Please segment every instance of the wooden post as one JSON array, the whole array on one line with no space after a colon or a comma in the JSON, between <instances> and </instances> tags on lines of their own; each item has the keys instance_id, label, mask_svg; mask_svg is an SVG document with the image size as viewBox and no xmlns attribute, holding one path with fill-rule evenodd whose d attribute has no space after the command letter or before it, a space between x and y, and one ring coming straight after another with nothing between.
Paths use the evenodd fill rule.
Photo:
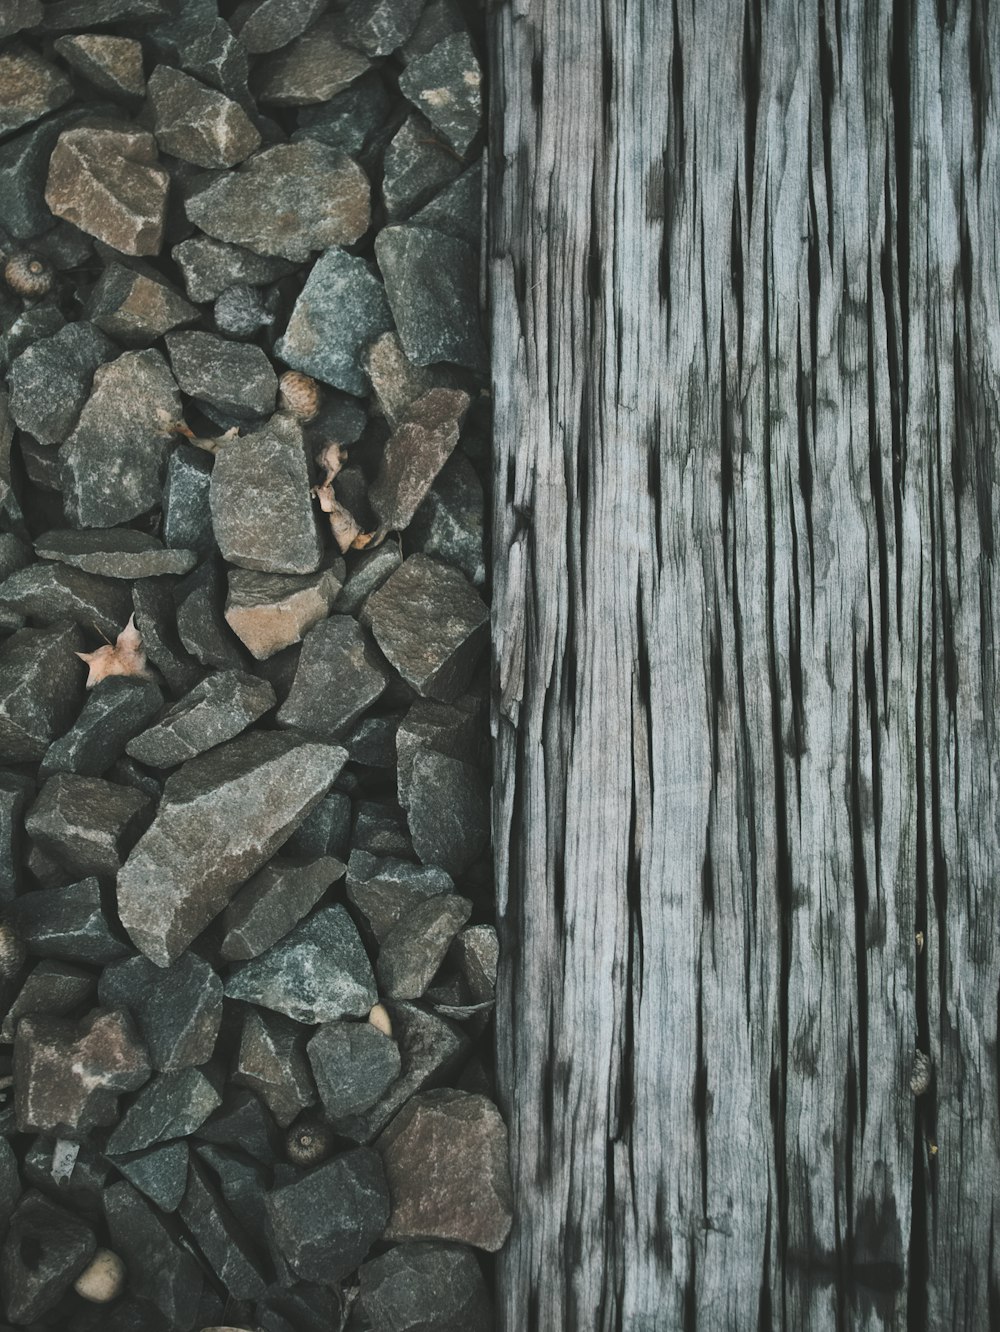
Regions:
<instances>
[{"instance_id":1,"label":"wooden post","mask_svg":"<svg viewBox=\"0 0 1000 1332\"><path fill-rule=\"evenodd\" d=\"M1000 1325L1000 1100L997 1065L1000 964L1000 776L995 659L1000 587L994 579L1000 395L1000 4L962 0L500 0L491 17L490 288L495 388L494 636L496 769L494 824L503 952L498 1029L501 1092L510 1121L518 1220L500 1266L500 1327L507 1332L675 1332L679 1329L983 1329ZM916 1048L931 1058L930 1088L917 1098L909 1088Z\"/></svg>"}]
</instances>

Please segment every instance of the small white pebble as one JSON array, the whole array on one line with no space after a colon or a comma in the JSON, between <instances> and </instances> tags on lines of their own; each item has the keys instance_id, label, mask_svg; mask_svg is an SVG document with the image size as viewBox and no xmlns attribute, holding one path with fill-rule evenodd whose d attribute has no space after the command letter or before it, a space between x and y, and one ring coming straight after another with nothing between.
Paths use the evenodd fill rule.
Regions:
<instances>
[{"instance_id":1,"label":"small white pebble","mask_svg":"<svg viewBox=\"0 0 1000 1332\"><path fill-rule=\"evenodd\" d=\"M392 1037L392 1024L388 1011L381 1003L377 1003L371 1009L367 1020L377 1029L388 1037Z\"/></svg>"},{"instance_id":2,"label":"small white pebble","mask_svg":"<svg viewBox=\"0 0 1000 1332\"><path fill-rule=\"evenodd\" d=\"M106 1303L115 1299L122 1291L125 1281L125 1267L120 1257L109 1249L98 1249L93 1259L80 1275L74 1284L74 1290L83 1298L94 1303Z\"/></svg>"}]
</instances>

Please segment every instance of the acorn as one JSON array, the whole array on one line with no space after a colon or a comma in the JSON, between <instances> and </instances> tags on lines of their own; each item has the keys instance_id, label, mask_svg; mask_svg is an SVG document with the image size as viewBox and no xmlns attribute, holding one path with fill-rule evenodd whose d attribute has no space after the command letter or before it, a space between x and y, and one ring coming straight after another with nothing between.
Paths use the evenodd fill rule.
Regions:
<instances>
[{"instance_id":1,"label":"acorn","mask_svg":"<svg viewBox=\"0 0 1000 1332\"><path fill-rule=\"evenodd\" d=\"M12 980L19 974L27 959L27 951L25 945L9 923L0 923L0 982Z\"/></svg>"},{"instance_id":2,"label":"acorn","mask_svg":"<svg viewBox=\"0 0 1000 1332\"><path fill-rule=\"evenodd\" d=\"M930 1087L932 1078L932 1064L930 1058L922 1051L916 1050L914 1054L913 1067L910 1082L910 1088L913 1095L917 1097L927 1092Z\"/></svg>"},{"instance_id":3,"label":"acorn","mask_svg":"<svg viewBox=\"0 0 1000 1332\"><path fill-rule=\"evenodd\" d=\"M121 1258L111 1250L99 1247L91 1261L75 1281L73 1290L84 1299L93 1303L109 1303L121 1294L125 1283L125 1267Z\"/></svg>"},{"instance_id":4,"label":"acorn","mask_svg":"<svg viewBox=\"0 0 1000 1332\"><path fill-rule=\"evenodd\" d=\"M368 1020L371 1025L388 1037L392 1038L392 1025L390 1016L386 1008L380 1003L376 1003L371 1009L368 1016Z\"/></svg>"},{"instance_id":5,"label":"acorn","mask_svg":"<svg viewBox=\"0 0 1000 1332\"><path fill-rule=\"evenodd\" d=\"M9 287L20 296L33 299L43 296L49 292L53 284L53 274L50 266L37 256L23 251L12 255L7 261L4 271L4 277Z\"/></svg>"},{"instance_id":6,"label":"acorn","mask_svg":"<svg viewBox=\"0 0 1000 1332\"><path fill-rule=\"evenodd\" d=\"M329 1155L333 1144L333 1134L326 1122L316 1115L303 1117L289 1129L286 1139L286 1156L293 1165L309 1167L318 1164Z\"/></svg>"},{"instance_id":7,"label":"acorn","mask_svg":"<svg viewBox=\"0 0 1000 1332\"><path fill-rule=\"evenodd\" d=\"M319 411L321 392L320 387L315 379L299 371L290 370L283 373L279 381L280 406L302 421L307 422L315 418Z\"/></svg>"}]
</instances>

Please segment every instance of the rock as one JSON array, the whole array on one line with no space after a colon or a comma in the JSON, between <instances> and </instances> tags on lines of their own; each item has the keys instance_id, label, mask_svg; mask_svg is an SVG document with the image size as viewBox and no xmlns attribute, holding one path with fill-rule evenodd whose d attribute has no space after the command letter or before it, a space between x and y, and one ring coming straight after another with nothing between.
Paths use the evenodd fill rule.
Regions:
<instances>
[{"instance_id":1,"label":"rock","mask_svg":"<svg viewBox=\"0 0 1000 1332\"><path fill-rule=\"evenodd\" d=\"M0 1042L13 1043L19 1020L26 1015L60 1017L66 1017L90 1002L95 990L95 980L91 973L76 966L56 961L45 960L38 963L26 978L0 1027Z\"/></svg>"},{"instance_id":2,"label":"rock","mask_svg":"<svg viewBox=\"0 0 1000 1332\"><path fill-rule=\"evenodd\" d=\"M409 557L367 601L366 609L375 639L387 658L407 682L421 694L447 702L457 697L468 683L485 642L489 610L464 576L458 571L418 553Z\"/></svg>"},{"instance_id":3,"label":"rock","mask_svg":"<svg viewBox=\"0 0 1000 1332\"><path fill-rule=\"evenodd\" d=\"M210 497L215 535L224 559L243 568L275 573L308 574L318 569L323 554L312 505L309 476L300 424L286 414L277 414L257 432L227 441L219 450L211 476Z\"/></svg>"},{"instance_id":4,"label":"rock","mask_svg":"<svg viewBox=\"0 0 1000 1332\"><path fill-rule=\"evenodd\" d=\"M160 1311L170 1328L190 1328L194 1326L203 1283L200 1266L192 1254L177 1244L166 1223L129 1183L121 1181L109 1187L104 1196L104 1207L113 1247L124 1259L129 1275L129 1288Z\"/></svg>"},{"instance_id":5,"label":"rock","mask_svg":"<svg viewBox=\"0 0 1000 1332\"><path fill-rule=\"evenodd\" d=\"M460 156L464 156L480 128L482 116L481 90L482 74L467 32L459 32L445 37L428 51L409 60L399 79L400 90L424 115Z\"/></svg>"},{"instance_id":6,"label":"rock","mask_svg":"<svg viewBox=\"0 0 1000 1332\"><path fill-rule=\"evenodd\" d=\"M349 616L331 615L306 633L291 693L276 715L279 724L291 726L329 738L339 735L354 723L384 691L389 677L365 631Z\"/></svg>"},{"instance_id":7,"label":"rock","mask_svg":"<svg viewBox=\"0 0 1000 1332\"><path fill-rule=\"evenodd\" d=\"M21 1192L18 1161L6 1137L0 1137L0 1234L6 1234L10 1218Z\"/></svg>"},{"instance_id":8,"label":"rock","mask_svg":"<svg viewBox=\"0 0 1000 1332\"><path fill-rule=\"evenodd\" d=\"M451 947L450 957L459 968L473 1002L478 1003L491 1002L495 997L499 952L499 947L496 929L489 925L476 925L460 931Z\"/></svg>"},{"instance_id":9,"label":"rock","mask_svg":"<svg viewBox=\"0 0 1000 1332\"><path fill-rule=\"evenodd\" d=\"M390 115L391 103L383 82L375 72L356 80L351 86L322 104L302 108L297 117L300 128L293 133L292 140L296 142L310 137L357 158L364 151Z\"/></svg>"},{"instance_id":10,"label":"rock","mask_svg":"<svg viewBox=\"0 0 1000 1332\"><path fill-rule=\"evenodd\" d=\"M153 129L161 150L185 161L207 168L231 167L242 161L261 144L261 135L242 107L224 94L167 65L158 65L149 79L147 92L153 120Z\"/></svg>"},{"instance_id":11,"label":"rock","mask_svg":"<svg viewBox=\"0 0 1000 1332\"><path fill-rule=\"evenodd\" d=\"M156 142L151 134L128 126L107 122L70 128L61 133L51 157L44 197L52 212L125 254L156 255L161 247L165 221L169 174L157 164Z\"/></svg>"},{"instance_id":12,"label":"rock","mask_svg":"<svg viewBox=\"0 0 1000 1332\"><path fill-rule=\"evenodd\" d=\"M56 561L99 576L129 580L163 575L184 574L196 563L194 551L164 547L154 536L131 528L92 529L85 530L55 529L44 534L35 541L35 553L41 559Z\"/></svg>"},{"instance_id":13,"label":"rock","mask_svg":"<svg viewBox=\"0 0 1000 1332\"><path fill-rule=\"evenodd\" d=\"M53 739L67 729L78 710L83 692L83 673L74 652L83 647L82 637L76 627L63 624L51 629L26 628L15 631L0 647L0 760L10 762L30 762L40 760Z\"/></svg>"},{"instance_id":14,"label":"rock","mask_svg":"<svg viewBox=\"0 0 1000 1332\"><path fill-rule=\"evenodd\" d=\"M330 248L317 260L297 301L285 333L275 344L275 354L291 367L305 372L336 388L361 397L368 391L362 365L364 349L371 340L393 326L384 288L366 261L337 248Z\"/></svg>"},{"instance_id":15,"label":"rock","mask_svg":"<svg viewBox=\"0 0 1000 1332\"><path fill-rule=\"evenodd\" d=\"M338 905L322 909L299 925L269 950L236 970L226 984L226 996L285 1014L297 1021L313 1024L351 1016L365 1016L377 997L371 966L354 925L345 909Z\"/></svg>"},{"instance_id":16,"label":"rock","mask_svg":"<svg viewBox=\"0 0 1000 1332\"><path fill-rule=\"evenodd\" d=\"M112 1158L115 1168L162 1211L167 1213L177 1210L187 1186L189 1151L186 1141L173 1141L144 1152Z\"/></svg>"},{"instance_id":17,"label":"rock","mask_svg":"<svg viewBox=\"0 0 1000 1332\"><path fill-rule=\"evenodd\" d=\"M276 1128L269 1114L256 1096L244 1089L230 1088L227 1093L222 1109L198 1130L197 1137L206 1142L234 1147L259 1161L273 1164L275 1157Z\"/></svg>"},{"instance_id":18,"label":"rock","mask_svg":"<svg viewBox=\"0 0 1000 1332\"><path fill-rule=\"evenodd\" d=\"M35 788L32 780L24 775L0 771L0 903L11 901L21 888L21 847L24 807L33 796Z\"/></svg>"},{"instance_id":19,"label":"rock","mask_svg":"<svg viewBox=\"0 0 1000 1332\"><path fill-rule=\"evenodd\" d=\"M127 945L112 934L102 905L100 887L96 878L89 878L77 883L21 894L6 910L7 917L34 956L98 965L116 960L128 952Z\"/></svg>"},{"instance_id":20,"label":"rock","mask_svg":"<svg viewBox=\"0 0 1000 1332\"><path fill-rule=\"evenodd\" d=\"M56 1306L91 1259L97 1246L93 1232L71 1212L59 1206L33 1189L24 1195L12 1214L9 1230L0 1252L0 1286L3 1290L6 1316L12 1323L29 1324Z\"/></svg>"},{"instance_id":21,"label":"rock","mask_svg":"<svg viewBox=\"0 0 1000 1332\"><path fill-rule=\"evenodd\" d=\"M413 850L408 833L405 815L397 805L386 802L357 800L354 804L353 846L372 855L411 858Z\"/></svg>"},{"instance_id":22,"label":"rock","mask_svg":"<svg viewBox=\"0 0 1000 1332\"><path fill-rule=\"evenodd\" d=\"M396 132L385 153L382 192L387 220L392 223L403 221L428 202L459 175L462 163L441 140L429 122L420 114L412 112Z\"/></svg>"},{"instance_id":23,"label":"rock","mask_svg":"<svg viewBox=\"0 0 1000 1332\"><path fill-rule=\"evenodd\" d=\"M163 675L172 692L181 693L191 687L200 674L198 664L184 651L177 634L175 610L170 579L139 580L133 585L132 596L136 622L147 658Z\"/></svg>"},{"instance_id":24,"label":"rock","mask_svg":"<svg viewBox=\"0 0 1000 1332\"><path fill-rule=\"evenodd\" d=\"M145 92L142 50L140 43L135 39L108 34L82 33L58 38L54 44L55 52L96 87L117 97L142 97Z\"/></svg>"},{"instance_id":25,"label":"rock","mask_svg":"<svg viewBox=\"0 0 1000 1332\"><path fill-rule=\"evenodd\" d=\"M137 1151L156 1143L190 1135L197 1130L221 1103L221 1097L210 1079L200 1069L188 1067L180 1070L160 1073L145 1085L132 1102L109 1137L106 1150L111 1155L125 1154Z\"/></svg>"},{"instance_id":26,"label":"rock","mask_svg":"<svg viewBox=\"0 0 1000 1332\"><path fill-rule=\"evenodd\" d=\"M41 1135L35 1138L23 1158L22 1180L45 1192L54 1190L66 1206L92 1220L99 1216L102 1189L110 1182L111 1170L102 1157L79 1140Z\"/></svg>"},{"instance_id":27,"label":"rock","mask_svg":"<svg viewBox=\"0 0 1000 1332\"><path fill-rule=\"evenodd\" d=\"M157 713L162 705L163 697L159 689L152 681L131 677L108 677L97 684L88 693L81 713L70 729L50 746L41 764L39 775L43 778L57 772L68 772L90 777L101 777L124 752L127 741Z\"/></svg>"},{"instance_id":28,"label":"rock","mask_svg":"<svg viewBox=\"0 0 1000 1332\"><path fill-rule=\"evenodd\" d=\"M442 866L454 877L461 875L488 845L490 826L489 785L479 769L432 749L417 751L413 764L407 819L414 850L423 863Z\"/></svg>"},{"instance_id":29,"label":"rock","mask_svg":"<svg viewBox=\"0 0 1000 1332\"><path fill-rule=\"evenodd\" d=\"M309 1041L307 1050L318 1092L327 1116L334 1122L366 1111L377 1102L401 1072L400 1054L395 1042L368 1022L339 1022L323 1025Z\"/></svg>"},{"instance_id":30,"label":"rock","mask_svg":"<svg viewBox=\"0 0 1000 1332\"><path fill-rule=\"evenodd\" d=\"M120 919L138 947L160 967L169 966L198 934L225 908L237 888L267 861L323 795L342 768L346 753L336 746L303 741L297 737L273 732L251 732L187 762L167 780L157 816L117 877Z\"/></svg>"},{"instance_id":31,"label":"rock","mask_svg":"<svg viewBox=\"0 0 1000 1332\"><path fill-rule=\"evenodd\" d=\"M189 73L240 101L247 99L248 58L246 48L234 35L228 23L218 16L218 11L204 6L199 14L195 8L182 5L179 18L167 24L158 24L152 35L166 53Z\"/></svg>"},{"instance_id":32,"label":"rock","mask_svg":"<svg viewBox=\"0 0 1000 1332\"><path fill-rule=\"evenodd\" d=\"M203 302L215 299L228 289L238 284L265 285L275 282L292 271L293 265L283 259L261 254L205 236L199 235L177 244L170 253L182 271L188 296L192 301Z\"/></svg>"},{"instance_id":33,"label":"rock","mask_svg":"<svg viewBox=\"0 0 1000 1332\"><path fill-rule=\"evenodd\" d=\"M0 37L8 37L24 28L37 26L41 22L42 16L41 0L8 0L5 8L0 17Z\"/></svg>"},{"instance_id":34,"label":"rock","mask_svg":"<svg viewBox=\"0 0 1000 1332\"><path fill-rule=\"evenodd\" d=\"M282 256L301 264L313 251L352 244L364 234L369 224L369 184L361 168L348 156L311 139L298 143L280 144L255 154L240 167L212 181L184 202L188 219L214 238L244 246L263 254Z\"/></svg>"},{"instance_id":35,"label":"rock","mask_svg":"<svg viewBox=\"0 0 1000 1332\"><path fill-rule=\"evenodd\" d=\"M141 1087L148 1079L151 1071L147 1055L128 1016L121 1011L96 1009L78 1023L61 1017L34 1015L21 1017L17 1027L14 1055L15 1101L18 1129L22 1132L40 1132L73 1138L86 1135L94 1127L114 1124L118 1114L118 1095Z\"/></svg>"},{"instance_id":36,"label":"rock","mask_svg":"<svg viewBox=\"0 0 1000 1332\"><path fill-rule=\"evenodd\" d=\"M209 964L196 954L185 951L172 966L161 970L143 956L134 956L105 967L100 978L98 991L101 1004L130 1012L147 1048L153 1070L169 1072L204 1064L212 1057L223 1014L223 984Z\"/></svg>"},{"instance_id":37,"label":"rock","mask_svg":"<svg viewBox=\"0 0 1000 1332\"><path fill-rule=\"evenodd\" d=\"M327 0L245 0L232 16L232 27L246 50L252 54L277 51L303 33L326 6Z\"/></svg>"},{"instance_id":38,"label":"rock","mask_svg":"<svg viewBox=\"0 0 1000 1332\"><path fill-rule=\"evenodd\" d=\"M0 136L4 136L60 107L72 97L72 85L63 72L40 56L30 48L19 43L13 43L0 53Z\"/></svg>"},{"instance_id":39,"label":"rock","mask_svg":"<svg viewBox=\"0 0 1000 1332\"><path fill-rule=\"evenodd\" d=\"M479 249L482 239L484 201L481 158L477 160L449 185L442 189L408 218L412 226L423 226L456 237L475 251Z\"/></svg>"},{"instance_id":40,"label":"rock","mask_svg":"<svg viewBox=\"0 0 1000 1332\"><path fill-rule=\"evenodd\" d=\"M149 766L163 768L181 763L236 736L274 706L275 697L270 685L254 676L236 671L224 671L207 676L167 711L153 727L134 737L126 747L130 756Z\"/></svg>"},{"instance_id":41,"label":"rock","mask_svg":"<svg viewBox=\"0 0 1000 1332\"><path fill-rule=\"evenodd\" d=\"M26 431L45 446L61 443L73 429L90 392L94 373L101 364L114 354L114 345L93 324L82 321L67 324L52 335L31 343L13 362L10 372L10 411L19 429Z\"/></svg>"},{"instance_id":42,"label":"rock","mask_svg":"<svg viewBox=\"0 0 1000 1332\"><path fill-rule=\"evenodd\" d=\"M44 191L50 155L61 131L79 120L85 109L78 107L57 114L8 139L0 145L0 223L15 239L28 240L38 236L53 226L53 217L44 199ZM85 108L88 114L92 114L92 108Z\"/></svg>"},{"instance_id":43,"label":"rock","mask_svg":"<svg viewBox=\"0 0 1000 1332\"><path fill-rule=\"evenodd\" d=\"M199 311L158 275L143 272L119 263L108 263L87 299L85 311L89 319L117 342L130 347L144 347L179 325L192 322L199 317Z\"/></svg>"},{"instance_id":44,"label":"rock","mask_svg":"<svg viewBox=\"0 0 1000 1332\"><path fill-rule=\"evenodd\" d=\"M430 488L436 476L457 445L461 423L469 404L469 395L459 390L434 388L411 404L405 418L394 431L386 446L375 483L369 494L369 499L383 529L401 529L407 527Z\"/></svg>"},{"instance_id":45,"label":"rock","mask_svg":"<svg viewBox=\"0 0 1000 1332\"><path fill-rule=\"evenodd\" d=\"M198 1161L192 1158L190 1164L187 1190L179 1208L179 1214L213 1270L233 1299L253 1299L263 1294L268 1284L253 1255L248 1243Z\"/></svg>"},{"instance_id":46,"label":"rock","mask_svg":"<svg viewBox=\"0 0 1000 1332\"><path fill-rule=\"evenodd\" d=\"M269 1185L269 1176L259 1163L210 1144L199 1144L196 1148L197 1156L209 1166L218 1182L222 1194L237 1220L254 1239L260 1238L262 1247L266 1247L266 1195Z\"/></svg>"},{"instance_id":47,"label":"rock","mask_svg":"<svg viewBox=\"0 0 1000 1332\"><path fill-rule=\"evenodd\" d=\"M370 1326L382 1332L424 1332L432 1327L435 1332L493 1332L492 1303L479 1266L472 1251L464 1246L436 1243L406 1243L394 1246L385 1253L360 1266L357 1307Z\"/></svg>"},{"instance_id":48,"label":"rock","mask_svg":"<svg viewBox=\"0 0 1000 1332\"><path fill-rule=\"evenodd\" d=\"M416 756L427 748L474 766L481 761L485 721L480 700L472 693L461 696L453 705L429 699L417 699L410 707L396 732L397 788L400 806L409 811L414 786L413 771Z\"/></svg>"},{"instance_id":49,"label":"rock","mask_svg":"<svg viewBox=\"0 0 1000 1332\"><path fill-rule=\"evenodd\" d=\"M402 715L399 711L386 714L363 717L351 730L344 741L351 762L370 767L385 769L394 769L396 765L396 732Z\"/></svg>"},{"instance_id":50,"label":"rock","mask_svg":"<svg viewBox=\"0 0 1000 1332\"><path fill-rule=\"evenodd\" d=\"M332 565L310 574L300 576L272 574L240 569L230 569L225 615L226 622L255 658L262 660L303 639L304 635L328 615L343 585L345 567L340 559Z\"/></svg>"},{"instance_id":51,"label":"rock","mask_svg":"<svg viewBox=\"0 0 1000 1332\"><path fill-rule=\"evenodd\" d=\"M344 19L351 41L371 57L388 56L404 43L413 31L423 7L423 0L349 0L344 7Z\"/></svg>"},{"instance_id":52,"label":"rock","mask_svg":"<svg viewBox=\"0 0 1000 1332\"><path fill-rule=\"evenodd\" d=\"M62 565L53 563L35 563L14 573L0 585L0 605L47 624L71 620L106 638L114 639L130 615L130 601L128 589L120 584Z\"/></svg>"},{"instance_id":53,"label":"rock","mask_svg":"<svg viewBox=\"0 0 1000 1332\"><path fill-rule=\"evenodd\" d=\"M408 536L413 549L451 564L460 569L475 586L482 587L486 582L484 539L485 509L482 487L474 467L461 453L455 453L445 464L409 525Z\"/></svg>"},{"instance_id":54,"label":"rock","mask_svg":"<svg viewBox=\"0 0 1000 1332\"><path fill-rule=\"evenodd\" d=\"M181 399L164 357L154 349L126 352L97 370L91 395L83 409L75 430L60 450L61 473L67 516L74 525L82 527L105 527L127 522L161 503L163 479L171 437L167 426L181 417Z\"/></svg>"},{"instance_id":55,"label":"rock","mask_svg":"<svg viewBox=\"0 0 1000 1332\"><path fill-rule=\"evenodd\" d=\"M421 226L388 226L379 233L375 243L376 257L385 282L386 294L405 354L418 366L446 360L479 372L485 370L488 358L480 324L476 254L459 239Z\"/></svg>"},{"instance_id":56,"label":"rock","mask_svg":"<svg viewBox=\"0 0 1000 1332\"><path fill-rule=\"evenodd\" d=\"M277 389L277 377L266 354L255 345L234 342L207 332L194 331L167 335L166 342L174 375L182 391L240 419L249 419L273 413Z\"/></svg>"},{"instance_id":57,"label":"rock","mask_svg":"<svg viewBox=\"0 0 1000 1332\"><path fill-rule=\"evenodd\" d=\"M379 953L378 974L381 993L393 999L416 999L421 997L440 966L455 935L471 914L472 903L452 893L429 898L413 906L386 935Z\"/></svg>"},{"instance_id":58,"label":"rock","mask_svg":"<svg viewBox=\"0 0 1000 1332\"><path fill-rule=\"evenodd\" d=\"M220 560L210 557L175 586L176 629L184 648L204 666L225 670L242 670L246 664L246 658L241 645L229 629L223 617L224 575Z\"/></svg>"},{"instance_id":59,"label":"rock","mask_svg":"<svg viewBox=\"0 0 1000 1332\"><path fill-rule=\"evenodd\" d=\"M100 778L60 772L48 778L25 820L25 828L41 849L78 874L116 874L139 831L149 806L148 800L136 790Z\"/></svg>"},{"instance_id":60,"label":"rock","mask_svg":"<svg viewBox=\"0 0 1000 1332\"><path fill-rule=\"evenodd\" d=\"M414 1095L375 1144L385 1166L393 1208L385 1238L396 1240L458 1240L494 1253L501 1248L512 1224L513 1202L509 1171L506 1127L496 1107L484 1096L446 1089Z\"/></svg>"},{"instance_id":61,"label":"rock","mask_svg":"<svg viewBox=\"0 0 1000 1332\"><path fill-rule=\"evenodd\" d=\"M275 1188L267 1197L268 1216L276 1245L298 1277L333 1285L355 1269L373 1243L381 1237L388 1216L389 1198L380 1159L372 1150L358 1148L338 1156L281 1188Z\"/></svg>"},{"instance_id":62,"label":"rock","mask_svg":"<svg viewBox=\"0 0 1000 1332\"><path fill-rule=\"evenodd\" d=\"M238 1056L232 1078L234 1083L248 1087L258 1095L268 1107L279 1127L286 1128L306 1108L315 1103L316 1097L305 1052L308 1030L280 1016L251 1009L245 1014Z\"/></svg>"},{"instance_id":63,"label":"rock","mask_svg":"<svg viewBox=\"0 0 1000 1332\"><path fill-rule=\"evenodd\" d=\"M201 554L207 553L214 543L209 496L211 465L208 455L199 449L181 445L170 454L163 496L163 539L168 547L194 550Z\"/></svg>"},{"instance_id":64,"label":"rock","mask_svg":"<svg viewBox=\"0 0 1000 1332\"><path fill-rule=\"evenodd\" d=\"M333 607L337 612L356 616L369 596L386 581L402 562L402 554L396 541L390 539L373 551L365 551L354 565L353 569Z\"/></svg>"},{"instance_id":65,"label":"rock","mask_svg":"<svg viewBox=\"0 0 1000 1332\"><path fill-rule=\"evenodd\" d=\"M301 864L277 858L257 873L235 896L223 914L222 925L225 932L220 948L220 956L227 961L242 961L259 956L285 936L316 904L331 885L343 876L346 867L333 856L324 856L309 863Z\"/></svg>"},{"instance_id":66,"label":"rock","mask_svg":"<svg viewBox=\"0 0 1000 1332\"><path fill-rule=\"evenodd\" d=\"M371 63L362 53L345 43L342 32L343 25L337 14L321 19L304 34L266 62L262 67L263 77L256 86L260 104L282 106L295 106L326 102L366 72Z\"/></svg>"},{"instance_id":67,"label":"rock","mask_svg":"<svg viewBox=\"0 0 1000 1332\"><path fill-rule=\"evenodd\" d=\"M366 350L364 360L365 369L371 382L378 405L393 431L406 419L410 406L435 387L447 389L449 373L446 367L419 367L409 361L395 332L386 332L375 340Z\"/></svg>"},{"instance_id":68,"label":"rock","mask_svg":"<svg viewBox=\"0 0 1000 1332\"><path fill-rule=\"evenodd\" d=\"M49 304L28 305L9 325L6 332L0 338L0 367L7 368L30 346L38 340L52 336L67 324L60 310ZM7 412L8 422L6 429L12 432L15 425ZM0 145L0 156L3 152L3 145Z\"/></svg>"},{"instance_id":69,"label":"rock","mask_svg":"<svg viewBox=\"0 0 1000 1332\"><path fill-rule=\"evenodd\" d=\"M351 824L351 799L343 792L332 792L321 800L282 848L283 855L303 859L332 855L339 858L346 856Z\"/></svg>"},{"instance_id":70,"label":"rock","mask_svg":"<svg viewBox=\"0 0 1000 1332\"><path fill-rule=\"evenodd\" d=\"M170 11L173 0L48 0L44 7L42 25L46 31L58 31L115 22L124 19L151 19L165 17Z\"/></svg>"},{"instance_id":71,"label":"rock","mask_svg":"<svg viewBox=\"0 0 1000 1332\"><path fill-rule=\"evenodd\" d=\"M220 332L241 338L253 337L260 328L268 328L275 322L277 305L275 293L267 293L259 288L242 285L230 287L217 298L213 310L213 319Z\"/></svg>"}]
</instances>

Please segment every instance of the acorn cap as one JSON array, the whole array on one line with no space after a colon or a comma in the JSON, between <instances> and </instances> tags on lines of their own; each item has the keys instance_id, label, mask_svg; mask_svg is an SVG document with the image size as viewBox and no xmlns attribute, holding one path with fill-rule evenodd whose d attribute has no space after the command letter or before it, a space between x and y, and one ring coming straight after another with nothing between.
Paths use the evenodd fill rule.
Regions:
<instances>
[{"instance_id":1,"label":"acorn cap","mask_svg":"<svg viewBox=\"0 0 1000 1332\"><path fill-rule=\"evenodd\" d=\"M53 286L53 274L49 265L37 256L21 252L13 255L7 260L4 270L4 277L9 287L18 294L25 297L34 298L45 295Z\"/></svg>"}]
</instances>

